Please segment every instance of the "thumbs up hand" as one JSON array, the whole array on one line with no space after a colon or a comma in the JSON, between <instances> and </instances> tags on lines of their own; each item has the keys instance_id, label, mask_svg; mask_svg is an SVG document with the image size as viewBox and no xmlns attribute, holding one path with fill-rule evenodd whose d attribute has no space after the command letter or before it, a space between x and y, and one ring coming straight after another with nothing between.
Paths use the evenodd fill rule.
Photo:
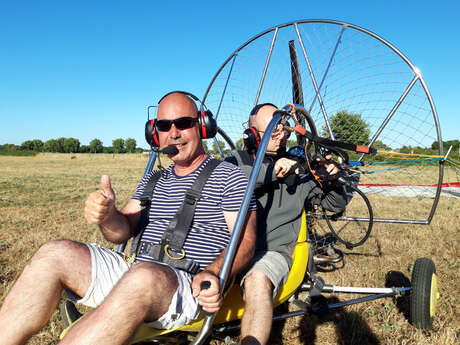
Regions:
<instances>
[{"instance_id":1,"label":"thumbs up hand","mask_svg":"<svg viewBox=\"0 0 460 345\"><path fill-rule=\"evenodd\" d=\"M90 194L87 199L85 203L84 215L87 221L91 224L101 224L108 219L111 214L116 211L115 207L115 203L116 197L111 185L110 177L107 175L103 175L101 178L101 189Z\"/></svg>"}]
</instances>

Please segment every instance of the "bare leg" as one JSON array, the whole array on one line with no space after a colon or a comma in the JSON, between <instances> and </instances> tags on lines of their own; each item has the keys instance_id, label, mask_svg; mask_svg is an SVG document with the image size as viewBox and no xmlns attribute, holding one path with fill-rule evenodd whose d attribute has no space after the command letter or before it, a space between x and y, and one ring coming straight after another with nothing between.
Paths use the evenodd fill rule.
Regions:
<instances>
[{"instance_id":1,"label":"bare leg","mask_svg":"<svg viewBox=\"0 0 460 345\"><path fill-rule=\"evenodd\" d=\"M91 260L89 251L86 245L71 241L64 240L50 242L42 246L32 258L23 271L6 298L0 312L0 331L3 345L23 344L35 333L43 327L56 309L64 287L68 288L78 295L84 295L89 285L91 278Z\"/></svg>"},{"instance_id":2,"label":"bare leg","mask_svg":"<svg viewBox=\"0 0 460 345\"><path fill-rule=\"evenodd\" d=\"M255 345L266 344L269 338L271 329L273 312L273 286L271 282L264 273L255 271L244 280L245 308L241 324L241 345Z\"/></svg>"},{"instance_id":3,"label":"bare leg","mask_svg":"<svg viewBox=\"0 0 460 345\"><path fill-rule=\"evenodd\" d=\"M127 344L141 323L145 321L154 321L161 317L168 309L172 298L178 286L177 276L170 267L154 263L143 262L133 266L123 277L99 307L93 310L74 326L60 343L62 345L77 344L81 345L86 344L91 345L95 344L106 345Z\"/></svg>"}]
</instances>

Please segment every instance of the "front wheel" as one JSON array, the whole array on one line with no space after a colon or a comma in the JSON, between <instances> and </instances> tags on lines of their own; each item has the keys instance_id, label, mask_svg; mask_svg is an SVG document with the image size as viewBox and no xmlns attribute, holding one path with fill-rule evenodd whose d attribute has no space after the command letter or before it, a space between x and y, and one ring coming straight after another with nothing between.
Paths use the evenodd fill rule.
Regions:
<instances>
[{"instance_id":1,"label":"front wheel","mask_svg":"<svg viewBox=\"0 0 460 345\"><path fill-rule=\"evenodd\" d=\"M436 270L433 261L427 258L420 258L416 260L413 268L411 284L412 288L410 299L410 321L417 329L431 329L433 316L434 316L437 302L440 296L438 291Z\"/></svg>"}]
</instances>

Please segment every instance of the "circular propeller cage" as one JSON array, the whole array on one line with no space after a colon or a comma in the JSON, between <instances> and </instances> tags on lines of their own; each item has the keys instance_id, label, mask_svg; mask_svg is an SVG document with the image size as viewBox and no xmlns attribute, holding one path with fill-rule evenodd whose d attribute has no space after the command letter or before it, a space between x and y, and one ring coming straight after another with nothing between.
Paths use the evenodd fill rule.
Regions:
<instances>
[{"instance_id":1,"label":"circular propeller cage","mask_svg":"<svg viewBox=\"0 0 460 345\"><path fill-rule=\"evenodd\" d=\"M320 135L347 142L358 143L360 121L345 125L350 130L343 134L337 129L336 115L341 112L356 115L365 123L366 142L360 143L379 149L376 156L350 155L356 165L354 169L359 172L359 187L369 199L374 210L374 222L430 223L441 193L443 169L439 156L435 159L417 154L417 148L427 148L437 141L437 156L444 155L438 118L430 92L419 70L394 46L376 34L360 27L344 22L328 20L302 20L275 26L253 37L233 52L218 70L207 89L203 99L207 107L213 111L222 135L233 142L237 148L242 149L242 134L247 125L250 110L257 104L267 102L273 103L280 108L287 104L302 104L313 120ZM366 222L367 211L357 197L357 206L351 201L345 216ZM231 147L218 137L222 149L225 154ZM410 202L395 202L395 199L414 197ZM401 211L402 203L407 209ZM421 205L414 207L414 202Z\"/></svg>"}]
</instances>

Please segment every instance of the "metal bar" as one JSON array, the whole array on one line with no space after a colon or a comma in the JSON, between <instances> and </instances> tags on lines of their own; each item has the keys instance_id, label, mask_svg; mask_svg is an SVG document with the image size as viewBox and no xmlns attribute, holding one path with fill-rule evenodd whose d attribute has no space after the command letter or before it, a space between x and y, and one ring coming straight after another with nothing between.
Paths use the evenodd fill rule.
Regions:
<instances>
[{"instance_id":1,"label":"metal bar","mask_svg":"<svg viewBox=\"0 0 460 345\"><path fill-rule=\"evenodd\" d=\"M306 312L302 310L303 311L297 311L283 314L275 316L271 319L274 321L277 321L290 318L292 317L301 316L306 314ZM216 330L220 333L227 332L237 330L241 328L241 327L240 323L236 325L228 326L224 326Z\"/></svg>"},{"instance_id":2,"label":"metal bar","mask_svg":"<svg viewBox=\"0 0 460 345\"><path fill-rule=\"evenodd\" d=\"M387 297L391 297L395 295L394 291L391 293L385 293L373 295L347 301L326 305L329 310L355 304L374 300ZM316 309L311 310L315 312Z\"/></svg>"},{"instance_id":3,"label":"metal bar","mask_svg":"<svg viewBox=\"0 0 460 345\"><path fill-rule=\"evenodd\" d=\"M379 128L370 141L368 145L369 147L372 146L381 133L393 116L410 91L420 77L419 75L415 75L414 77L405 90L401 96L393 107L390 112L387 116L384 121L380 126ZM362 155L358 158L358 162L362 160L364 156L364 154L360 154Z\"/></svg>"},{"instance_id":4,"label":"metal bar","mask_svg":"<svg viewBox=\"0 0 460 345\"><path fill-rule=\"evenodd\" d=\"M339 45L341 43L341 39L345 30L347 26L348 25L344 24L338 38L332 54L329 60L329 62L325 72L318 88L318 92L315 96L310 107L308 111L310 113L314 105L325 80L331 65L334 58Z\"/></svg>"},{"instance_id":5,"label":"metal bar","mask_svg":"<svg viewBox=\"0 0 460 345\"><path fill-rule=\"evenodd\" d=\"M395 288L393 289L389 288L384 290L392 290L387 293L375 294L373 296L369 296L357 299L326 305L329 310L337 308L348 305L350 305L381 298L390 297L394 296L398 293L405 294L411 291L411 288L406 287L402 288ZM310 311L317 311L317 308L313 308L305 311L303 310L297 311L274 316L271 320L276 321L286 319L293 317L305 315ZM229 326L218 329L218 332L226 332L234 330L240 329L240 323L239 325ZM302 287L305 285L307 284L303 284Z\"/></svg>"},{"instance_id":6,"label":"metal bar","mask_svg":"<svg viewBox=\"0 0 460 345\"><path fill-rule=\"evenodd\" d=\"M395 223L408 224L413 224L426 225L428 224L427 220L416 220L402 219L380 218L373 218L373 222ZM369 218L361 217L340 217L336 219L338 220L347 221L368 222L369 222ZM326 218L324 214L318 214L320 215L315 215L316 218L322 219Z\"/></svg>"},{"instance_id":7,"label":"metal bar","mask_svg":"<svg viewBox=\"0 0 460 345\"><path fill-rule=\"evenodd\" d=\"M151 119L150 118L150 109L153 108L157 108L157 106L155 105L151 105L147 107L147 113L148 117L147 120Z\"/></svg>"},{"instance_id":8,"label":"metal bar","mask_svg":"<svg viewBox=\"0 0 460 345\"><path fill-rule=\"evenodd\" d=\"M338 286L330 285L326 285L322 288L321 292L332 293L338 292L339 293L348 293L369 294L392 293L403 293L411 289L406 287L392 288L378 288L360 287ZM305 283L301 285L301 289L306 290L310 290L312 285Z\"/></svg>"},{"instance_id":9,"label":"metal bar","mask_svg":"<svg viewBox=\"0 0 460 345\"><path fill-rule=\"evenodd\" d=\"M272 53L273 51L274 43L275 43L278 31L278 26L275 30L272 40L269 52L266 61L263 72L262 77L260 81L255 101L254 106L258 104L259 99L260 95L263 85L271 58Z\"/></svg>"},{"instance_id":10,"label":"metal bar","mask_svg":"<svg viewBox=\"0 0 460 345\"><path fill-rule=\"evenodd\" d=\"M433 100L424 80L421 77L420 82L428 98L432 112L436 127L436 131L439 143L439 155L443 156L443 144L439 122L436 109ZM438 185L434 201L429 215L427 221L428 224L430 224L436 210L439 200L441 192L442 187L443 177L444 161L441 160L439 166L439 172Z\"/></svg>"},{"instance_id":11,"label":"metal bar","mask_svg":"<svg viewBox=\"0 0 460 345\"><path fill-rule=\"evenodd\" d=\"M228 84L234 65L237 55L238 54L235 54L229 71L225 85L219 104L215 117L216 121L220 112L221 107Z\"/></svg>"},{"instance_id":12,"label":"metal bar","mask_svg":"<svg viewBox=\"0 0 460 345\"><path fill-rule=\"evenodd\" d=\"M296 22L294 25L302 50L305 59L309 70L311 79L320 104L321 110L323 114L324 119L332 140L335 140L335 138L332 131L326 111L322 98L319 92L318 86L311 66L309 58L307 53L301 36L298 27L297 23Z\"/></svg>"},{"instance_id":13,"label":"metal bar","mask_svg":"<svg viewBox=\"0 0 460 345\"><path fill-rule=\"evenodd\" d=\"M232 150L236 149L236 147L231 138L219 127L217 127L217 133L221 135L227 143Z\"/></svg>"},{"instance_id":14,"label":"metal bar","mask_svg":"<svg viewBox=\"0 0 460 345\"><path fill-rule=\"evenodd\" d=\"M294 40L289 40L288 45L290 54L291 70L291 81L292 87L293 103L296 104L304 105L303 91L301 78L296 49Z\"/></svg>"},{"instance_id":15,"label":"metal bar","mask_svg":"<svg viewBox=\"0 0 460 345\"><path fill-rule=\"evenodd\" d=\"M452 145L451 145L448 150L446 154L443 159L444 160L446 160L448 157L453 147Z\"/></svg>"},{"instance_id":16,"label":"metal bar","mask_svg":"<svg viewBox=\"0 0 460 345\"><path fill-rule=\"evenodd\" d=\"M144 171L143 177L144 177L149 173L151 172L155 163L157 157L157 153L152 149L150 153L148 162ZM124 242L119 244L116 249L119 252L123 253L125 250L127 243L128 242ZM153 106L149 106L148 109L151 107L155 107Z\"/></svg>"},{"instance_id":17,"label":"metal bar","mask_svg":"<svg viewBox=\"0 0 460 345\"><path fill-rule=\"evenodd\" d=\"M232 150L235 150L236 148L233 142L229 136L219 127L217 127L217 133L219 133L224 139ZM226 158L222 148L220 146L216 136L213 138L216 145L217 147L222 159Z\"/></svg>"},{"instance_id":18,"label":"metal bar","mask_svg":"<svg viewBox=\"0 0 460 345\"><path fill-rule=\"evenodd\" d=\"M281 118L280 111L276 111L273 116L265 131L258 149L255 161L249 179L248 185L239 211L235 223L232 233L223 261L219 275L219 280L220 286L226 286L227 280L228 280L241 233L242 226L245 219L256 181L271 135ZM209 335L211 331L213 322L215 318L215 313L206 314L204 321L203 326L191 345L198 345L203 343Z\"/></svg>"},{"instance_id":19,"label":"metal bar","mask_svg":"<svg viewBox=\"0 0 460 345\"><path fill-rule=\"evenodd\" d=\"M213 139L214 143L215 143L220 155L223 160L225 156L224 155L223 149L221 148L219 144L216 135Z\"/></svg>"},{"instance_id":20,"label":"metal bar","mask_svg":"<svg viewBox=\"0 0 460 345\"><path fill-rule=\"evenodd\" d=\"M149 158L148 162L144 171L143 177L144 177L149 173L151 172L154 166L157 156L157 152L156 152L153 150L151 150L149 157Z\"/></svg>"},{"instance_id":21,"label":"metal bar","mask_svg":"<svg viewBox=\"0 0 460 345\"><path fill-rule=\"evenodd\" d=\"M436 192L434 201L429 215L427 220L427 224L430 224L436 210L439 200L441 192L443 179L444 171L444 165L445 161L440 159L439 164L439 173L438 184ZM442 140L441 142L440 146L441 144L442 146Z\"/></svg>"}]
</instances>

